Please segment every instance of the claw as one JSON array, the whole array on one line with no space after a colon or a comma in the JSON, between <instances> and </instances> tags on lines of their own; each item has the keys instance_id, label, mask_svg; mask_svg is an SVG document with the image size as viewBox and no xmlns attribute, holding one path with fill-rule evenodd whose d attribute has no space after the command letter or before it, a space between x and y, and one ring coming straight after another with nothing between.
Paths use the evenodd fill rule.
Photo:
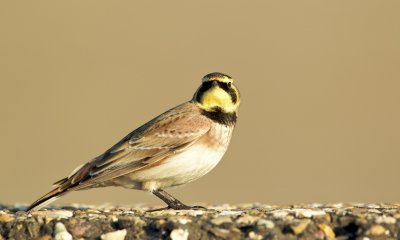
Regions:
<instances>
[{"instance_id":1,"label":"claw","mask_svg":"<svg viewBox=\"0 0 400 240\"><path fill-rule=\"evenodd\" d=\"M146 212L153 212L167 210L172 210L170 209L177 210L209 210L205 207L201 206L195 206L181 205L177 205L175 206L169 206L161 208L147 210Z\"/></svg>"}]
</instances>

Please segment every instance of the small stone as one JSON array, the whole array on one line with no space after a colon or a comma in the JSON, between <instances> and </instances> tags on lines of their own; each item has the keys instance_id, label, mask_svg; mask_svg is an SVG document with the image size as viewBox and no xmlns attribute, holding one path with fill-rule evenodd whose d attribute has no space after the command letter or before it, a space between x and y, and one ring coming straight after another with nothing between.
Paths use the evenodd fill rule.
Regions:
<instances>
[{"instance_id":1,"label":"small stone","mask_svg":"<svg viewBox=\"0 0 400 240\"><path fill-rule=\"evenodd\" d=\"M188 210L190 211L186 211L186 213L183 213L191 216L196 216L203 215L204 213L204 211L202 210ZM175 212L175 210L171 211L174 212Z\"/></svg>"},{"instance_id":2,"label":"small stone","mask_svg":"<svg viewBox=\"0 0 400 240\"><path fill-rule=\"evenodd\" d=\"M27 218L28 217L25 211L18 211L14 213L14 217L15 217L17 221L25 221Z\"/></svg>"},{"instance_id":3,"label":"small stone","mask_svg":"<svg viewBox=\"0 0 400 240\"><path fill-rule=\"evenodd\" d=\"M383 226L379 225L374 225L366 232L369 234L376 236L384 234L386 230Z\"/></svg>"},{"instance_id":4,"label":"small stone","mask_svg":"<svg viewBox=\"0 0 400 240\"><path fill-rule=\"evenodd\" d=\"M90 221L91 220L98 218L99 218L99 214L96 214L90 213L85 216L89 217Z\"/></svg>"},{"instance_id":5,"label":"small stone","mask_svg":"<svg viewBox=\"0 0 400 240\"><path fill-rule=\"evenodd\" d=\"M40 216L45 217L49 219L60 219L69 218L73 216L73 212L72 211L64 210L42 210L40 211L33 211L32 214L34 216Z\"/></svg>"},{"instance_id":6,"label":"small stone","mask_svg":"<svg viewBox=\"0 0 400 240\"><path fill-rule=\"evenodd\" d=\"M275 227L275 226L274 222L270 221L271 220L260 219L257 221L257 225L261 226L265 226L266 228L271 229Z\"/></svg>"},{"instance_id":7,"label":"small stone","mask_svg":"<svg viewBox=\"0 0 400 240\"><path fill-rule=\"evenodd\" d=\"M325 224L318 224L318 227L323 231L325 235L328 240L335 239L335 237L336 237L334 232L330 226Z\"/></svg>"},{"instance_id":8,"label":"small stone","mask_svg":"<svg viewBox=\"0 0 400 240\"><path fill-rule=\"evenodd\" d=\"M250 209L250 211L249 209L247 213L250 215L257 216L258 216L262 214L263 214L260 210L256 209Z\"/></svg>"},{"instance_id":9,"label":"small stone","mask_svg":"<svg viewBox=\"0 0 400 240\"><path fill-rule=\"evenodd\" d=\"M380 206L376 204L368 204L367 207L370 208L380 208Z\"/></svg>"},{"instance_id":10,"label":"small stone","mask_svg":"<svg viewBox=\"0 0 400 240\"><path fill-rule=\"evenodd\" d=\"M236 223L241 226L246 226L251 225L258 220L258 218L250 215L245 215L241 217L239 217L236 221Z\"/></svg>"},{"instance_id":11,"label":"small stone","mask_svg":"<svg viewBox=\"0 0 400 240\"><path fill-rule=\"evenodd\" d=\"M313 217L314 221L318 223L323 223L323 222L327 223L332 222L332 219L330 214L326 214L324 215L317 215Z\"/></svg>"},{"instance_id":12,"label":"small stone","mask_svg":"<svg viewBox=\"0 0 400 240\"><path fill-rule=\"evenodd\" d=\"M242 214L244 212L242 211L238 211L229 210L225 211L221 211L219 214L219 215L224 216L237 216Z\"/></svg>"},{"instance_id":13,"label":"small stone","mask_svg":"<svg viewBox=\"0 0 400 240\"><path fill-rule=\"evenodd\" d=\"M381 214L381 211L377 209L368 209L368 211L366 212L370 213Z\"/></svg>"},{"instance_id":14,"label":"small stone","mask_svg":"<svg viewBox=\"0 0 400 240\"><path fill-rule=\"evenodd\" d=\"M257 234L253 231L250 231L248 235L249 239L256 240L261 240L263 238L262 235Z\"/></svg>"},{"instance_id":15,"label":"small stone","mask_svg":"<svg viewBox=\"0 0 400 240\"><path fill-rule=\"evenodd\" d=\"M232 240L241 239L241 232L240 230L236 228L232 228L228 230L227 229L219 228L213 228L209 230L211 231L210 232L215 235L218 239L227 239Z\"/></svg>"},{"instance_id":16,"label":"small stone","mask_svg":"<svg viewBox=\"0 0 400 240\"><path fill-rule=\"evenodd\" d=\"M4 215L0 215L0 222L5 222L5 223L13 221L15 218L10 214L2 214Z\"/></svg>"},{"instance_id":17,"label":"small stone","mask_svg":"<svg viewBox=\"0 0 400 240\"><path fill-rule=\"evenodd\" d=\"M288 211L284 210L274 210L276 211L272 211L273 217L278 218L282 218L286 217L289 213Z\"/></svg>"},{"instance_id":18,"label":"small stone","mask_svg":"<svg viewBox=\"0 0 400 240\"><path fill-rule=\"evenodd\" d=\"M353 205L352 203L353 207L364 208L366 207L364 203L353 203Z\"/></svg>"},{"instance_id":19,"label":"small stone","mask_svg":"<svg viewBox=\"0 0 400 240\"><path fill-rule=\"evenodd\" d=\"M296 217L301 218L310 218L314 216L316 216L325 215L326 213L324 211L320 210L303 209L295 209L295 213Z\"/></svg>"},{"instance_id":20,"label":"small stone","mask_svg":"<svg viewBox=\"0 0 400 240\"><path fill-rule=\"evenodd\" d=\"M82 224L84 223L82 220L81 222L74 224L69 228L70 233L74 235L75 237L84 235L86 231L90 228L90 225L88 224Z\"/></svg>"},{"instance_id":21,"label":"small stone","mask_svg":"<svg viewBox=\"0 0 400 240\"><path fill-rule=\"evenodd\" d=\"M113 232L105 233L107 234L102 234L100 238L103 240L124 240L127 233L127 230L125 229L121 230L118 230Z\"/></svg>"},{"instance_id":22,"label":"small stone","mask_svg":"<svg viewBox=\"0 0 400 240\"><path fill-rule=\"evenodd\" d=\"M189 234L188 230L184 229L176 229L172 230L170 234L170 238L173 240L187 240L189 235Z\"/></svg>"},{"instance_id":23,"label":"small stone","mask_svg":"<svg viewBox=\"0 0 400 240\"><path fill-rule=\"evenodd\" d=\"M310 207L315 208L319 208L323 207L323 204L319 203L314 203L310 204Z\"/></svg>"},{"instance_id":24,"label":"small stone","mask_svg":"<svg viewBox=\"0 0 400 240\"><path fill-rule=\"evenodd\" d=\"M188 218L179 218L178 221L178 223L185 225L186 224L192 222L192 220Z\"/></svg>"},{"instance_id":25,"label":"small stone","mask_svg":"<svg viewBox=\"0 0 400 240\"><path fill-rule=\"evenodd\" d=\"M381 224L381 223L390 224L394 224L396 223L396 219L394 217L386 216L378 216L376 219L376 223Z\"/></svg>"},{"instance_id":26,"label":"small stone","mask_svg":"<svg viewBox=\"0 0 400 240\"><path fill-rule=\"evenodd\" d=\"M287 216L283 218L286 222L290 222L294 219L296 218L292 215L287 215Z\"/></svg>"},{"instance_id":27,"label":"small stone","mask_svg":"<svg viewBox=\"0 0 400 240\"><path fill-rule=\"evenodd\" d=\"M310 222L310 220L304 220L290 226L290 227L293 231L296 234L294 235L298 235L300 234L306 229Z\"/></svg>"},{"instance_id":28,"label":"small stone","mask_svg":"<svg viewBox=\"0 0 400 240\"><path fill-rule=\"evenodd\" d=\"M330 205L334 208L342 208L343 207L343 203L337 203Z\"/></svg>"},{"instance_id":29,"label":"small stone","mask_svg":"<svg viewBox=\"0 0 400 240\"><path fill-rule=\"evenodd\" d=\"M232 221L232 219L230 217L226 216L222 216L215 218L211 220L211 223L215 225L220 225L224 223L231 223Z\"/></svg>"},{"instance_id":30,"label":"small stone","mask_svg":"<svg viewBox=\"0 0 400 240\"><path fill-rule=\"evenodd\" d=\"M113 215L112 217L111 215L111 221L114 222L118 222L118 217Z\"/></svg>"},{"instance_id":31,"label":"small stone","mask_svg":"<svg viewBox=\"0 0 400 240\"><path fill-rule=\"evenodd\" d=\"M322 230L318 230L316 231L315 231L313 235L315 237L313 238L311 239L325 239L325 235L323 231Z\"/></svg>"},{"instance_id":32,"label":"small stone","mask_svg":"<svg viewBox=\"0 0 400 240\"><path fill-rule=\"evenodd\" d=\"M71 234L67 231L63 223L59 222L57 222L55 226L54 235L54 240L71 240L73 239Z\"/></svg>"}]
</instances>

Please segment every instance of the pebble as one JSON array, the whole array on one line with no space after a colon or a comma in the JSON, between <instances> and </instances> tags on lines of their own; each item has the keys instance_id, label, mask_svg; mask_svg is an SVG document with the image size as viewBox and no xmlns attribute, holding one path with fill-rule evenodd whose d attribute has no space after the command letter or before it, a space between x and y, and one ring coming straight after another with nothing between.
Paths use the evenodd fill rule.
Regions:
<instances>
[{"instance_id":1,"label":"pebble","mask_svg":"<svg viewBox=\"0 0 400 240\"><path fill-rule=\"evenodd\" d=\"M366 207L364 203L353 203L353 205L352 203L353 207L364 208Z\"/></svg>"},{"instance_id":2,"label":"pebble","mask_svg":"<svg viewBox=\"0 0 400 240\"><path fill-rule=\"evenodd\" d=\"M289 213L288 211L284 210L274 210L272 213L275 218L282 218L286 217Z\"/></svg>"},{"instance_id":3,"label":"pebble","mask_svg":"<svg viewBox=\"0 0 400 240\"><path fill-rule=\"evenodd\" d=\"M334 208L338 208L336 209L341 208L343 207L343 203L334 203L336 204L332 204L330 205Z\"/></svg>"},{"instance_id":4,"label":"pebble","mask_svg":"<svg viewBox=\"0 0 400 240\"><path fill-rule=\"evenodd\" d=\"M323 231L322 230L318 230L314 232L313 236L314 237L310 239L318 239L322 240L323 239L328 239L324 237L326 236L325 235ZM347 240L346 237L345 239Z\"/></svg>"},{"instance_id":5,"label":"pebble","mask_svg":"<svg viewBox=\"0 0 400 240\"><path fill-rule=\"evenodd\" d=\"M298 235L302 233L307 227L311 221L309 220L303 220L305 221L301 221L294 224L290 226L290 227L295 234L296 235Z\"/></svg>"},{"instance_id":6,"label":"pebble","mask_svg":"<svg viewBox=\"0 0 400 240\"><path fill-rule=\"evenodd\" d=\"M396 222L396 218L388 216L378 216L375 221L377 222L375 223L381 224L379 223L391 224L395 224Z\"/></svg>"},{"instance_id":7,"label":"pebble","mask_svg":"<svg viewBox=\"0 0 400 240\"><path fill-rule=\"evenodd\" d=\"M266 228L271 229L275 227L275 226L274 222L273 222L269 220L264 219L260 219L257 221L257 225L261 226L265 226Z\"/></svg>"},{"instance_id":8,"label":"pebble","mask_svg":"<svg viewBox=\"0 0 400 240\"><path fill-rule=\"evenodd\" d=\"M236 223L241 226L246 226L251 225L259 219L259 218L249 215L245 215L240 217L236 220Z\"/></svg>"},{"instance_id":9,"label":"pebble","mask_svg":"<svg viewBox=\"0 0 400 240\"><path fill-rule=\"evenodd\" d=\"M328 240L332 240L336 237L334 232L331 227L325 224L318 224L318 227L323 231L325 235Z\"/></svg>"},{"instance_id":10,"label":"pebble","mask_svg":"<svg viewBox=\"0 0 400 240\"><path fill-rule=\"evenodd\" d=\"M219 215L224 216L237 216L242 214L244 212L242 211L238 211L228 210L224 210L226 211L221 211L219 214Z\"/></svg>"},{"instance_id":11,"label":"pebble","mask_svg":"<svg viewBox=\"0 0 400 240\"><path fill-rule=\"evenodd\" d=\"M319 203L314 203L310 204L310 207L315 208L319 208L323 207L323 204Z\"/></svg>"},{"instance_id":12,"label":"pebble","mask_svg":"<svg viewBox=\"0 0 400 240\"><path fill-rule=\"evenodd\" d=\"M73 216L73 212L68 210L44 210L40 211L33 211L32 214L34 216L38 216L45 217L49 219L64 219L69 218Z\"/></svg>"},{"instance_id":13,"label":"pebble","mask_svg":"<svg viewBox=\"0 0 400 240\"><path fill-rule=\"evenodd\" d=\"M111 232L104 234L101 235L100 239L105 240L124 240L127 233L127 230L125 229L121 230L119 230L112 232Z\"/></svg>"},{"instance_id":14,"label":"pebble","mask_svg":"<svg viewBox=\"0 0 400 240\"><path fill-rule=\"evenodd\" d=\"M71 234L67 231L63 223L59 222L57 222L55 226L54 235L54 240L71 240L73 239Z\"/></svg>"},{"instance_id":15,"label":"pebble","mask_svg":"<svg viewBox=\"0 0 400 240\"><path fill-rule=\"evenodd\" d=\"M184 229L182 229L178 228L180 229L175 229L171 231L170 236L171 239L174 240L187 240L189 235L189 234L188 230Z\"/></svg>"},{"instance_id":16,"label":"pebble","mask_svg":"<svg viewBox=\"0 0 400 240\"><path fill-rule=\"evenodd\" d=\"M250 231L248 235L248 238L254 240L259 240L263 239L263 236L255 233L254 231Z\"/></svg>"},{"instance_id":17,"label":"pebble","mask_svg":"<svg viewBox=\"0 0 400 240\"><path fill-rule=\"evenodd\" d=\"M204 213L204 211L202 210L188 210L190 211L185 211L187 212L180 215L185 215L196 216L203 215Z\"/></svg>"},{"instance_id":18,"label":"pebble","mask_svg":"<svg viewBox=\"0 0 400 240\"><path fill-rule=\"evenodd\" d=\"M274 207L272 205L260 204L261 205L257 208L264 210L272 209Z\"/></svg>"},{"instance_id":19,"label":"pebble","mask_svg":"<svg viewBox=\"0 0 400 240\"><path fill-rule=\"evenodd\" d=\"M215 225L220 225L224 223L231 223L232 221L232 219L230 217L226 216L222 216L215 218L211 220L211 223Z\"/></svg>"},{"instance_id":20,"label":"pebble","mask_svg":"<svg viewBox=\"0 0 400 240\"><path fill-rule=\"evenodd\" d=\"M178 223L185 225L186 224L192 222L192 220L188 218L182 218L182 217L178 219Z\"/></svg>"},{"instance_id":21,"label":"pebble","mask_svg":"<svg viewBox=\"0 0 400 240\"><path fill-rule=\"evenodd\" d=\"M111 215L111 221L113 222L117 222L118 221L118 217L113 215L112 217Z\"/></svg>"},{"instance_id":22,"label":"pebble","mask_svg":"<svg viewBox=\"0 0 400 240\"><path fill-rule=\"evenodd\" d=\"M301 218L310 218L314 216L317 216L324 215L327 213L321 210L302 209L294 209L294 210L296 217Z\"/></svg>"},{"instance_id":23,"label":"pebble","mask_svg":"<svg viewBox=\"0 0 400 240\"><path fill-rule=\"evenodd\" d=\"M82 224L84 223L82 220L81 222L77 222L70 227L69 230L72 235L76 236L80 236L84 235L86 231L90 228L90 225L86 224ZM71 222L70 223L71 225Z\"/></svg>"},{"instance_id":24,"label":"pebble","mask_svg":"<svg viewBox=\"0 0 400 240\"><path fill-rule=\"evenodd\" d=\"M368 209L368 213L372 213L381 214L381 211L377 209Z\"/></svg>"},{"instance_id":25,"label":"pebble","mask_svg":"<svg viewBox=\"0 0 400 240\"><path fill-rule=\"evenodd\" d=\"M367 232L367 234L373 235L376 236L384 234L386 230L383 226L379 225L373 225L372 228L371 226Z\"/></svg>"},{"instance_id":26,"label":"pebble","mask_svg":"<svg viewBox=\"0 0 400 240\"><path fill-rule=\"evenodd\" d=\"M214 228L210 230L217 238L223 239L227 239L232 238L231 233L233 233L229 230L221 228Z\"/></svg>"},{"instance_id":27,"label":"pebble","mask_svg":"<svg viewBox=\"0 0 400 240\"><path fill-rule=\"evenodd\" d=\"M180 223L178 224L183 224L183 225L188 223L192 221L191 219L186 217L187 216L171 216L167 219L173 222Z\"/></svg>"},{"instance_id":28,"label":"pebble","mask_svg":"<svg viewBox=\"0 0 400 240\"><path fill-rule=\"evenodd\" d=\"M14 221L15 218L10 214L2 214L4 215L0 215L0 222L5 222L5 223L9 222Z\"/></svg>"},{"instance_id":29,"label":"pebble","mask_svg":"<svg viewBox=\"0 0 400 240\"><path fill-rule=\"evenodd\" d=\"M368 204L367 207L370 208L380 208L380 206L376 204Z\"/></svg>"}]
</instances>

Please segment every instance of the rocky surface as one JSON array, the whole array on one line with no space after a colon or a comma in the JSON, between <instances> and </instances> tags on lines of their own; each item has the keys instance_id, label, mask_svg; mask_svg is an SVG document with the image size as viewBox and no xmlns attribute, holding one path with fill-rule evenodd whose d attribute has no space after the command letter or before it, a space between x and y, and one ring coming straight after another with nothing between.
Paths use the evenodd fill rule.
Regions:
<instances>
[{"instance_id":1,"label":"rocky surface","mask_svg":"<svg viewBox=\"0 0 400 240\"><path fill-rule=\"evenodd\" d=\"M46 210L35 211L29 216L23 211L26 206L14 206L0 205L0 239L55 239L59 240L76 239L101 239L105 240L134 239L170 239L174 240L195 239L358 239L362 240L375 239L400 239L400 204L342 204L280 205L244 204L235 206L228 205L216 206L209 206L209 210L185 210L179 211L167 210L148 212L149 208L120 206L116 207L108 206L97 207L76 205L50 208Z\"/></svg>"}]
</instances>

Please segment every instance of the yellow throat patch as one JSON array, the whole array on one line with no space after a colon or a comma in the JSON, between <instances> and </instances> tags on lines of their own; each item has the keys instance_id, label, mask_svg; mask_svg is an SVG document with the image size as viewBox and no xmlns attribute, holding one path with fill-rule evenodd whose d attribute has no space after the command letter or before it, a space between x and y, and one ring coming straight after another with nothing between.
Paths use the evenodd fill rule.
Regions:
<instances>
[{"instance_id":1,"label":"yellow throat patch","mask_svg":"<svg viewBox=\"0 0 400 240\"><path fill-rule=\"evenodd\" d=\"M195 94L194 99L197 105L202 109L206 111L212 111L218 108L224 112L229 113L235 112L238 108L240 103L240 97L239 92L233 84L233 80L228 76L224 74L218 73L212 73L207 75L203 78L203 82Z\"/></svg>"}]
</instances>

